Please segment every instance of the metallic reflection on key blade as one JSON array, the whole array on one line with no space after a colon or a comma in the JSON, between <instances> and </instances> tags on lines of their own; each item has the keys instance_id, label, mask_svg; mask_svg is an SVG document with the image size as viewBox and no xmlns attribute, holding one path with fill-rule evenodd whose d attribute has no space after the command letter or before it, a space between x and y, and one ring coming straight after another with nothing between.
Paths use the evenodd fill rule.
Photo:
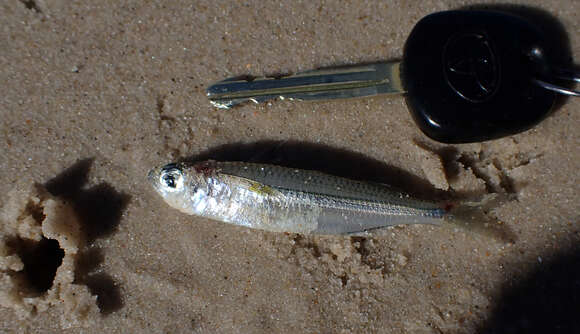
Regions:
<instances>
[{"instance_id":1,"label":"metallic reflection on key blade","mask_svg":"<svg viewBox=\"0 0 580 334\"><path fill-rule=\"evenodd\" d=\"M372 96L380 94L399 94L404 93L400 77L400 62L390 62L337 68L315 70L279 78L260 78L252 80L226 79L211 86L207 89L207 95L214 106L227 109L239 104L249 101L259 103L278 98L296 100L325 100Z\"/></svg>"}]
</instances>

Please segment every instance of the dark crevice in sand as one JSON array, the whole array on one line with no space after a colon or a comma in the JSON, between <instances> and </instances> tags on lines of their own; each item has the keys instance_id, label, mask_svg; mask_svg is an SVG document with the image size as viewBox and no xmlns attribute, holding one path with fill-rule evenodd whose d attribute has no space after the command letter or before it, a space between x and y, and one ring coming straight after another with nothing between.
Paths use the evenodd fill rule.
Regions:
<instances>
[{"instance_id":1,"label":"dark crevice in sand","mask_svg":"<svg viewBox=\"0 0 580 334\"><path fill-rule=\"evenodd\" d=\"M515 182L509 177L508 177L506 173L502 167L500 161L497 159L493 159L491 163L495 166L494 167L503 172L499 174L500 182L500 186L509 194L513 194L517 193ZM527 164L531 160L528 160ZM519 166L523 165L525 164L521 164Z\"/></svg>"},{"instance_id":2,"label":"dark crevice in sand","mask_svg":"<svg viewBox=\"0 0 580 334\"><path fill-rule=\"evenodd\" d=\"M523 152L509 158L505 163L501 160L487 155L482 152L476 156L466 153L461 153L456 160L466 168L470 168L474 175L485 183L486 189L488 193L497 192L504 192L508 194L517 194L519 188L526 184L518 184L508 175L509 171L519 167L528 165L533 160L542 156L542 153L534 154ZM493 176L485 167L492 165L497 171L497 176L499 179L499 188L491 181Z\"/></svg>"},{"instance_id":3,"label":"dark crevice in sand","mask_svg":"<svg viewBox=\"0 0 580 334\"><path fill-rule=\"evenodd\" d=\"M494 192L493 187L490 176L478 167L479 160L474 159L466 154L462 154L458 157L457 162L461 163L465 168L470 168L474 175L480 180L484 181L485 187L487 192L490 193Z\"/></svg>"},{"instance_id":4,"label":"dark crevice in sand","mask_svg":"<svg viewBox=\"0 0 580 334\"><path fill-rule=\"evenodd\" d=\"M32 216L35 222L39 225L41 225L45 218L45 216L43 212L43 208L36 203L34 203L31 201L29 201L26 207L25 214L28 215Z\"/></svg>"},{"instance_id":5,"label":"dark crevice in sand","mask_svg":"<svg viewBox=\"0 0 580 334\"><path fill-rule=\"evenodd\" d=\"M439 149L434 149L428 148L441 157L444 166L446 178L452 183L460 174L460 168L470 169L475 177L483 181L487 193L504 192L508 194L516 194L517 192L515 181L510 178L507 174L507 170L501 167L501 164L497 158L492 159L483 152L476 154L471 154L468 152L460 152L457 148L450 146ZM533 157L522 154L522 156L515 157L516 161L512 169L529 163ZM489 165L493 165L498 171L497 176L500 179L499 190L492 181L493 176L485 167ZM469 197L466 193L463 197Z\"/></svg>"},{"instance_id":6,"label":"dark crevice in sand","mask_svg":"<svg viewBox=\"0 0 580 334\"><path fill-rule=\"evenodd\" d=\"M23 276L21 291L30 297L40 295L51 288L58 268L62 263L64 256L64 250L60 248L58 241L53 239L48 239L44 237L39 241L15 237L7 240L6 243L10 250L19 257L24 265Z\"/></svg>"},{"instance_id":7,"label":"dark crevice in sand","mask_svg":"<svg viewBox=\"0 0 580 334\"><path fill-rule=\"evenodd\" d=\"M349 279L348 275L346 273L340 276L339 277L341 281L343 287L346 287L348 283Z\"/></svg>"},{"instance_id":8,"label":"dark crevice in sand","mask_svg":"<svg viewBox=\"0 0 580 334\"><path fill-rule=\"evenodd\" d=\"M355 251L361 255L361 262L373 270L381 269L385 268L384 263L379 263L376 257L373 256L372 251L369 246L370 239L364 237L353 236L351 239L351 243Z\"/></svg>"},{"instance_id":9,"label":"dark crevice in sand","mask_svg":"<svg viewBox=\"0 0 580 334\"><path fill-rule=\"evenodd\" d=\"M35 0L20 0L21 3L28 9L33 11L37 13L42 13L42 10L41 10Z\"/></svg>"},{"instance_id":10,"label":"dark crevice in sand","mask_svg":"<svg viewBox=\"0 0 580 334\"><path fill-rule=\"evenodd\" d=\"M396 254L390 251L382 252L374 246L373 247L375 239L367 237L351 237L351 243L354 250L361 255L360 262L371 270L375 271L379 270L384 278L389 275L395 268L397 264L406 263L408 260L409 254L401 254L397 256Z\"/></svg>"},{"instance_id":11,"label":"dark crevice in sand","mask_svg":"<svg viewBox=\"0 0 580 334\"><path fill-rule=\"evenodd\" d=\"M159 113L160 121L170 121L173 122L177 120L173 117L169 116L165 114L166 102L167 97L165 96L158 96L156 101L156 105L158 113ZM160 130L161 128L161 122L158 125Z\"/></svg>"},{"instance_id":12,"label":"dark crevice in sand","mask_svg":"<svg viewBox=\"0 0 580 334\"><path fill-rule=\"evenodd\" d=\"M292 239L296 248L303 248L309 250L315 258L318 258L322 256L322 253L320 249L316 243L308 237L300 234L296 234ZM293 248L292 253L294 253L297 251Z\"/></svg>"},{"instance_id":13,"label":"dark crevice in sand","mask_svg":"<svg viewBox=\"0 0 580 334\"><path fill-rule=\"evenodd\" d=\"M463 152L454 146L434 147L426 143L419 140L415 140L415 144L422 149L426 150L439 156L443 166L445 176L454 192L457 193L457 189L453 189L453 183L459 179L462 174L462 170L470 170L474 177L482 181L487 193L506 193L512 195L516 195L521 187L527 184L521 181L517 182L509 176L509 172L519 167L526 166L536 159L541 158L544 154L541 152L518 152L512 155L504 155L501 159L485 151L473 152ZM482 195L481 193L470 193L461 192L455 197L462 198L476 197ZM499 183L496 181L493 179L499 179Z\"/></svg>"},{"instance_id":14,"label":"dark crevice in sand","mask_svg":"<svg viewBox=\"0 0 580 334\"><path fill-rule=\"evenodd\" d=\"M111 276L99 269L104 259L102 251L91 246L96 239L106 237L115 232L120 221L122 213L130 199L128 195L118 192L110 185L102 183L87 189L85 185L93 159L83 159L46 183L46 188L53 195L69 200L77 214L86 239L87 244L78 255L75 270L75 281L80 284L85 284L93 294L97 295L97 303L102 314L106 315L121 308L123 304L119 286Z\"/></svg>"}]
</instances>

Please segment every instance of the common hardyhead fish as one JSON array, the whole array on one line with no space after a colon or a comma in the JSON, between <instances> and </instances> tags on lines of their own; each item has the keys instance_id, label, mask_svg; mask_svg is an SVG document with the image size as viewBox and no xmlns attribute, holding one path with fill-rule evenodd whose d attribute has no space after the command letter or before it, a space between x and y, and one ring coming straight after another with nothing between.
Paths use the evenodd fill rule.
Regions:
<instances>
[{"instance_id":1,"label":"common hardyhead fish","mask_svg":"<svg viewBox=\"0 0 580 334\"><path fill-rule=\"evenodd\" d=\"M205 161L194 163L174 163L150 170L148 177L154 188L170 206L188 214L195 215L233 224L270 231L281 232L328 234L354 233L382 227L404 224L439 224L451 217L452 205L415 199L386 185L357 181L325 174L320 172L253 163ZM473 211L468 209L468 215Z\"/></svg>"}]
</instances>

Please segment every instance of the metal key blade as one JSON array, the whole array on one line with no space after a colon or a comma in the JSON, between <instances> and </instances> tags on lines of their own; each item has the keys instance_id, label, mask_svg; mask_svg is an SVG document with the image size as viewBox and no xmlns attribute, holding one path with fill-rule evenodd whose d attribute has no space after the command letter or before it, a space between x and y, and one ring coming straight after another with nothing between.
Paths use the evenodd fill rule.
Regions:
<instances>
[{"instance_id":1,"label":"metal key blade","mask_svg":"<svg viewBox=\"0 0 580 334\"><path fill-rule=\"evenodd\" d=\"M260 78L249 80L235 78L222 81L210 86L207 90L207 95L213 105L219 108L228 109L236 105L250 101L259 103L278 98L296 100L325 100L372 96L380 94L399 94L404 93L400 77L400 62L389 62L336 68L314 70L278 78Z\"/></svg>"}]
</instances>

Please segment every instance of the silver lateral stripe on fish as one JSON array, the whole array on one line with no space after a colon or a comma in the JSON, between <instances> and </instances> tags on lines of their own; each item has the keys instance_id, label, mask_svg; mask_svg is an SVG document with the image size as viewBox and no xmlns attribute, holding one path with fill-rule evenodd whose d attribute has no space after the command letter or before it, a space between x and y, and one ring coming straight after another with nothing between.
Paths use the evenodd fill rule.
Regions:
<instances>
[{"instance_id":1,"label":"silver lateral stripe on fish","mask_svg":"<svg viewBox=\"0 0 580 334\"><path fill-rule=\"evenodd\" d=\"M151 170L148 177L153 186L167 204L185 213L252 228L278 232L333 234L354 233L382 227L403 224L440 224L448 214L446 208L439 203L418 200L396 191L385 185L351 180L314 171L302 170L270 165L236 162L205 161L196 163L178 163L170 164Z\"/></svg>"}]
</instances>

